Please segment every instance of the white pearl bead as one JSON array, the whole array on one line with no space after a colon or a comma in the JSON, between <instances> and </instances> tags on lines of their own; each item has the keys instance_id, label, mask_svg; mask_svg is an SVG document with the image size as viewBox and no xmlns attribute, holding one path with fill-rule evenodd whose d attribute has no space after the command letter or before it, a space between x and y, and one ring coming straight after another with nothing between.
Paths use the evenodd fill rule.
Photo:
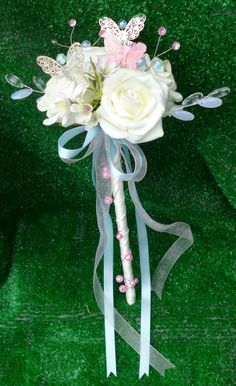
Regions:
<instances>
[{"instance_id":1,"label":"white pearl bead","mask_svg":"<svg viewBox=\"0 0 236 386\"><path fill-rule=\"evenodd\" d=\"M147 65L145 57L142 57L137 63L137 68L141 70L145 70L147 67Z\"/></svg>"},{"instance_id":2,"label":"white pearl bead","mask_svg":"<svg viewBox=\"0 0 236 386\"><path fill-rule=\"evenodd\" d=\"M152 66L155 70L160 71L164 69L164 65L162 60L158 58L154 58L152 61Z\"/></svg>"},{"instance_id":3,"label":"white pearl bead","mask_svg":"<svg viewBox=\"0 0 236 386\"><path fill-rule=\"evenodd\" d=\"M81 45L83 48L87 48L91 47L91 42L87 40L83 40L85 41L82 41Z\"/></svg>"},{"instance_id":4,"label":"white pearl bead","mask_svg":"<svg viewBox=\"0 0 236 386\"><path fill-rule=\"evenodd\" d=\"M65 64L67 59L66 55L62 54L64 53L60 53L56 56L56 60L59 64L63 65Z\"/></svg>"},{"instance_id":5,"label":"white pearl bead","mask_svg":"<svg viewBox=\"0 0 236 386\"><path fill-rule=\"evenodd\" d=\"M119 28L122 30L124 30L126 27L128 23L127 24L126 20L120 20L118 23Z\"/></svg>"}]
</instances>

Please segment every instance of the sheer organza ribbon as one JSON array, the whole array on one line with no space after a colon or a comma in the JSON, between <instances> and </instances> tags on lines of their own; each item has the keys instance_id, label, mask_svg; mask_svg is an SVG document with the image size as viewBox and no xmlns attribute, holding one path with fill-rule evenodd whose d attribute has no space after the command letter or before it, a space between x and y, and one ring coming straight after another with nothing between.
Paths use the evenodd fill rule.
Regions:
<instances>
[{"instance_id":1,"label":"sheer organza ribbon","mask_svg":"<svg viewBox=\"0 0 236 386\"><path fill-rule=\"evenodd\" d=\"M105 328L106 360L107 376L111 373L116 374L115 330L140 356L139 377L149 374L149 364L163 376L166 369L176 367L150 344L151 306L151 289L161 298L162 291L166 280L172 268L178 259L193 243L192 233L189 225L182 222L177 222L167 225L156 222L146 212L139 199L135 183L143 179L146 173L147 167L145 155L137 144L132 144L123 139L114 139L106 135L98 125L87 129L83 126L68 130L62 134L58 141L58 152L61 159L67 163L75 163L93 153L92 175L97 194L96 203L97 220L100 233L100 238L95 257L93 281L93 289L96 301L104 316ZM112 175L122 181L127 181L131 198L135 206L135 211L137 226L140 262L141 280L141 329L140 334L121 316L114 306L113 283L113 228L112 221L109 211L111 206L104 203L104 197L112 194L111 181L103 178L102 173L104 166L109 166ZM146 225L156 231L168 233L178 237L159 262L151 281L150 274L148 241ZM64 148L68 142L86 131L86 135L82 147L75 149ZM104 265L103 290L98 278L97 269L104 256ZM123 159L126 171L121 171L116 168L115 161L117 154ZM87 148L86 153L79 158L76 157ZM131 157L135 167L132 169Z\"/></svg>"}]
</instances>

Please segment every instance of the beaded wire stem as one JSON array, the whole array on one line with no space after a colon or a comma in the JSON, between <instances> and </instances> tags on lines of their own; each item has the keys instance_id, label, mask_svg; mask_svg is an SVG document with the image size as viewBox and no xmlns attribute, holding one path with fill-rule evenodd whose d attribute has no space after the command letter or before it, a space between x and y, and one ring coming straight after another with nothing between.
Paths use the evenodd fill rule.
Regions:
<instances>
[{"instance_id":1,"label":"beaded wire stem","mask_svg":"<svg viewBox=\"0 0 236 386\"><path fill-rule=\"evenodd\" d=\"M120 286L120 292L126 292L126 299L128 304L130 305L134 304L136 299L135 286L136 282L133 275L132 264L132 255L130 251L129 235L129 231L127 223L127 219L126 210L124 190L123 186L123 182L116 178L112 176L111 178L113 198L114 205L115 209L117 228L118 232L116 237L119 242L120 250L120 255L122 263L123 273L123 279L121 275L117 275L122 279L120 280L124 279L125 284ZM120 170L121 168L120 160L120 156L117 156L116 161L116 168Z\"/></svg>"}]
</instances>

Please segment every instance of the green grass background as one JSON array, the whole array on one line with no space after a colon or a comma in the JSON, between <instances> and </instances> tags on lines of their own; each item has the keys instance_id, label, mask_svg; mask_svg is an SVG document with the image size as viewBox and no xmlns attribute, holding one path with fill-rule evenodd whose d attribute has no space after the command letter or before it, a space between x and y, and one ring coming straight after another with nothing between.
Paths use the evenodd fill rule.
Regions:
<instances>
[{"instance_id":1,"label":"green grass background","mask_svg":"<svg viewBox=\"0 0 236 386\"><path fill-rule=\"evenodd\" d=\"M232 0L186 1L150 1L60 0L56 1L16 0L2 0L0 4L1 17L0 64L0 111L1 115L0 156L0 348L0 386L53 385L57 386L108 385L224 386L236 384L235 363L235 264L236 246L235 237L236 179L234 74L235 70L235 8ZM158 220L164 222L185 221L191 225L195 242L193 246L177 263L166 284L162 301L152 296L152 344L176 365L176 369L167 371L164 379L151 368L149 377L138 381L138 356L117 336L118 377L106 378L103 319L95 302L92 290L92 270L98 235L95 213L95 194L90 178L91 158L74 165L65 165L57 156L57 139L64 130L57 126L47 127L42 125L43 114L36 110L34 97L25 101L10 101L10 94L13 90L4 81L5 73L14 73L30 83L33 75L42 75L34 60L38 54L53 56L62 51L50 43L51 38L67 43L70 31L67 22L72 16L78 20L75 39L95 41L98 31L98 17L109 16L115 20L128 19L140 12L147 15L146 27L140 39L147 44L149 53L154 51L156 40L156 30L161 25L167 26L168 34L161 44L163 51L176 39L182 43L181 51L169 53L179 91L185 96L196 91L207 93L218 87L229 86L232 90L221 108L212 111L198 108L192 109L196 116L194 122L186 123L167 118L164 122L165 136L161 139L142 146L148 161L148 173L138 187L143 206ZM152 272L172 241L173 237L149 231ZM115 286L115 305L136 329L140 327L140 296L134 307L128 307ZM127 194L127 205L130 224L134 224L134 215L131 201ZM132 225L131 236L134 253L137 257L136 230ZM135 273L139 276L139 268L135 258ZM116 273L120 270L119 259L117 254Z\"/></svg>"}]
</instances>

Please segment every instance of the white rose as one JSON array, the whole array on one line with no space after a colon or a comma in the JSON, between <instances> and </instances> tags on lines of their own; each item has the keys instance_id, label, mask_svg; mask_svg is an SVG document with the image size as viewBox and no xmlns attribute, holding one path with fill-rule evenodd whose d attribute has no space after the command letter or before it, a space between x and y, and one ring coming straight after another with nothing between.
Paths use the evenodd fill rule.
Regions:
<instances>
[{"instance_id":1,"label":"white rose","mask_svg":"<svg viewBox=\"0 0 236 386\"><path fill-rule=\"evenodd\" d=\"M183 99L182 95L176 91L177 87L172 71L172 68L170 63L168 60L164 60L164 61L159 58L155 58L151 60L148 54L145 54L146 63L149 68L147 72L151 73L155 77L158 82L162 82L166 83L169 89L169 94L168 101L166 105L166 112L168 112L173 106L175 101L176 102L181 102Z\"/></svg>"},{"instance_id":2,"label":"white rose","mask_svg":"<svg viewBox=\"0 0 236 386\"><path fill-rule=\"evenodd\" d=\"M71 102L77 103L81 100L81 96L84 90L83 86L65 77L56 76L52 76L50 80L47 83L44 96L39 99L37 103L37 108L41 111L47 111L47 118L42 122L46 125L51 125L55 123L61 123L63 127L67 127L73 124L77 124L77 115L70 110Z\"/></svg>"},{"instance_id":3,"label":"white rose","mask_svg":"<svg viewBox=\"0 0 236 386\"><path fill-rule=\"evenodd\" d=\"M165 111L169 91L167 85L162 82L158 82L152 74L142 71L125 69L121 69L104 79L103 92L100 106L97 110L101 127L108 135L114 138L124 138L133 143L147 142L163 136L162 121L162 117Z\"/></svg>"}]
</instances>

